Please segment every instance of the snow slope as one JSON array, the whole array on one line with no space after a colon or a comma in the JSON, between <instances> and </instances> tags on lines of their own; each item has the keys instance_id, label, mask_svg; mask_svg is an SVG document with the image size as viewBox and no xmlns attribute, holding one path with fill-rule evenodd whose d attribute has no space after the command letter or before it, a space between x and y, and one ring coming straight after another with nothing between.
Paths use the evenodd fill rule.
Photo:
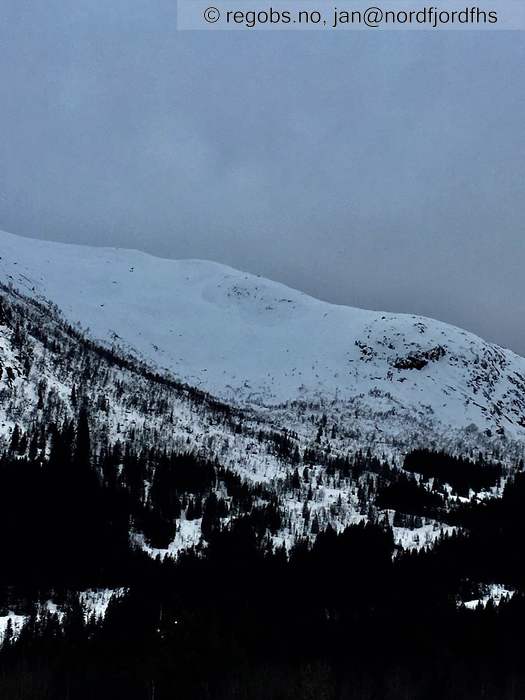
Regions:
<instances>
[{"instance_id":1,"label":"snow slope","mask_svg":"<svg viewBox=\"0 0 525 700\"><path fill-rule=\"evenodd\" d=\"M235 477L254 492L257 506L278 502L282 515L280 529L271 535L275 545L290 548L298 538L315 536L311 531L314 521L320 532L330 526L338 531L351 524L377 517L392 524L396 543L405 548L419 547L430 543L450 528L433 517L414 517L383 510L375 505L379 461L356 459L345 473L327 468L330 460L338 456L341 460L364 445L354 434L351 439L342 424L332 437L331 427L325 426L331 438L318 440L316 434L327 418L309 407L308 417L281 407L278 413L248 408L234 410L191 388L155 375L143 365L130 359L103 352L80 333L75 333L55 309L35 304L15 291L0 289L0 454L11 444L15 425L26 435L25 450L16 449L19 456L29 456L32 448L49 453L51 442L34 444L31 436L40 435L51 425L62 425L77 418L79 406L88 401L90 420L90 438L95 454L118 442L136 454L160 447L181 455L189 452L221 465L222 474L213 489L229 506L223 525L245 513L237 508L227 482ZM143 531L133 525L130 534L133 541L152 556L173 556L200 543L202 519L186 510L178 517L175 538L164 548L152 547ZM153 463L144 468L144 494L136 496L138 502L147 504L154 468ZM306 459L298 485L292 477L296 451ZM298 431L290 431L289 424L298 421Z\"/></svg>"},{"instance_id":2,"label":"snow slope","mask_svg":"<svg viewBox=\"0 0 525 700\"><path fill-rule=\"evenodd\" d=\"M54 302L70 322L79 322L95 340L118 345L192 385L200 387L230 402L270 408L293 401L351 405L356 417L368 416L370 427L388 425L390 433L403 432L404 426L427 423L438 433L450 429L496 431L520 442L525 436L525 359L453 326L417 316L367 311L323 302L277 283L207 261L159 259L137 251L61 244L28 239L0 232L0 281L33 296Z\"/></svg>"}]
</instances>

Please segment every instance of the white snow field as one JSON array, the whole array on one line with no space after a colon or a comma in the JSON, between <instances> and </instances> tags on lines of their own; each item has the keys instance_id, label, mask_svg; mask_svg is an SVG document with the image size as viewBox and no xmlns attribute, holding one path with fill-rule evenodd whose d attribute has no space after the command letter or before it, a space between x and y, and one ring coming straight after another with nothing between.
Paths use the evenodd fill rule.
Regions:
<instances>
[{"instance_id":1,"label":"white snow field","mask_svg":"<svg viewBox=\"0 0 525 700\"><path fill-rule=\"evenodd\" d=\"M473 334L435 320L409 315L375 312L326 303L277 283L207 261L161 259L133 250L87 247L34 240L0 232L0 283L11 284L25 294L55 303L70 322L80 324L93 338L107 344L116 344L189 384L201 388L229 402L262 407L300 401L354 406L356 420L368 415L368 426L394 434L408 425L429 424L439 434L451 429L495 432L521 442L525 436L525 360L510 351L488 343Z\"/></svg>"}]
</instances>

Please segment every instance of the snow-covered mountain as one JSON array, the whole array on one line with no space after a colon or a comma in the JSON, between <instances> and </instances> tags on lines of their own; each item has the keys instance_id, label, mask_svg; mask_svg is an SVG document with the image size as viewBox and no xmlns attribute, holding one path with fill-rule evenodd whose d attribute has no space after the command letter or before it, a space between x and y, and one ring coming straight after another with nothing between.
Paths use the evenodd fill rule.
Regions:
<instances>
[{"instance_id":1,"label":"snow-covered mountain","mask_svg":"<svg viewBox=\"0 0 525 700\"><path fill-rule=\"evenodd\" d=\"M220 468L212 491L229 503L226 522L250 512L253 505L279 507L281 523L272 533L273 543L290 545L299 538L331 526L337 529L373 517L392 519L383 506L376 507L378 472L388 483L389 466L359 450L353 451L345 429L339 430L313 407L298 419L299 432L293 431L271 414L247 408L232 408L204 393L157 374L132 358L100 347L62 319L58 311L0 285L0 454L42 462L50 458L53 440L46 436L53 426L66 426L76 421L81 405L88 407L94 468L101 481L105 479L101 461L118 443L120 458L117 471L125 482L125 454L149 455L151 450L191 454ZM140 528L131 524L130 537L143 549L153 555L173 554L201 542L201 515L188 513L187 500L184 514L177 515L177 533L163 548L152 546ZM393 534L399 544L413 548L431 542L450 527L433 517L415 517L410 514L398 515ZM133 498L137 507L154 509L150 494L157 467L143 461L137 481L143 485ZM182 498L198 498L189 486ZM290 421L290 412L280 416Z\"/></svg>"},{"instance_id":2,"label":"snow-covered mountain","mask_svg":"<svg viewBox=\"0 0 525 700\"><path fill-rule=\"evenodd\" d=\"M51 243L0 233L0 282L10 284L31 297L55 303L68 321L87 329L90 337L107 345L116 345L188 384L200 388L232 404L254 407L297 429L301 407L314 406L331 415L348 437L358 434L366 445L382 436L386 442L413 438L440 442L475 434L477 439L521 441L525 440L525 359L458 328L419 316L368 311L325 303L283 285L207 261L159 259L138 251Z\"/></svg>"},{"instance_id":3,"label":"snow-covered mountain","mask_svg":"<svg viewBox=\"0 0 525 700\"><path fill-rule=\"evenodd\" d=\"M118 442L138 456L154 450L190 453L219 466L212 491L229 504L229 518L242 515L244 506L231 496L247 488L253 503L279 509L281 523L272 530L273 543L290 543L332 526L336 529L369 518L391 523L396 542L406 547L422 546L452 527L444 512L459 499L496 497L524 454L525 418L525 360L454 327L413 316L385 314L329 305L278 284L207 262L159 260L137 252L43 243L0 233L0 451L43 460L50 456L49 429L77 420L80 405L88 405L95 454L102 458ZM472 476L473 463L461 462L473 486L461 489L445 472L439 485L425 468L404 487L417 490L424 503L407 504L387 489L406 477L404 457L416 448L441 449L452 455L484 455L475 468L488 469L480 484ZM187 503L184 514L177 514L177 535L163 546L171 554L201 541L200 515L189 517ZM155 509L149 493L158 467L145 461L139 478L144 490L134 497L137 508ZM129 534L152 555L160 551L139 526ZM503 466L490 473L490 464L502 461Z\"/></svg>"}]
</instances>

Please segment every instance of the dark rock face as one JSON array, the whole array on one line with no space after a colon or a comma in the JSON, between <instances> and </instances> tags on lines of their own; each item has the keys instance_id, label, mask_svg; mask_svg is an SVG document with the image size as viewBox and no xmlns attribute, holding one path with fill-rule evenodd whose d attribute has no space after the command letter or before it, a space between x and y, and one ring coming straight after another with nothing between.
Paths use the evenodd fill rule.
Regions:
<instances>
[{"instance_id":1,"label":"dark rock face","mask_svg":"<svg viewBox=\"0 0 525 700\"><path fill-rule=\"evenodd\" d=\"M397 357L392 363L395 368L403 370L409 370L413 369L420 370L425 367L428 363L437 361L446 354L446 350L441 346L437 346L425 351L415 352L411 353L404 357Z\"/></svg>"}]
</instances>

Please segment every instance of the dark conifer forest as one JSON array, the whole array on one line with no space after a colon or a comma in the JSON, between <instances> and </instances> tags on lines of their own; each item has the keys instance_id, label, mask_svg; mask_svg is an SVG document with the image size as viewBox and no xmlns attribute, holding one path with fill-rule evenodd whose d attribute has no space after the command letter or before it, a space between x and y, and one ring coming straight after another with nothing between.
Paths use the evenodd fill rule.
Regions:
<instances>
[{"instance_id":1,"label":"dark conifer forest","mask_svg":"<svg viewBox=\"0 0 525 700\"><path fill-rule=\"evenodd\" d=\"M0 655L0 697L5 698L179 698L344 698L359 700L410 698L522 698L525 692L521 642L525 623L525 560L523 556L525 475L517 474L506 486L501 498L472 506L460 506L447 515L462 530L427 549L410 553L396 550L389 526L375 522L348 527L338 534L329 526L313 542L299 540L289 553L269 546L268 533L279 528L281 514L277 505L256 506L259 495L240 485L218 466L190 455L156 452L137 456L125 444L98 455L91 450L86 408L80 408L77 422L28 434L17 430L0 463L1 594L3 607L26 612L27 622L16 640L7 633ZM182 506L203 518L204 549L185 552L176 559L153 559L129 543L128 528L132 519L158 547L172 540ZM509 602L468 611L456 603L468 582L507 581L517 592ZM104 620L86 619L69 590L98 586L125 587L128 594L110 603ZM439 497L417 499L418 488L408 477L384 487L379 498L417 503L416 510L439 507ZM50 599L63 600L63 618L49 612L37 615L37 603ZM148 499L145 503L137 474L148 473L156 465ZM43 442L50 444L49 459L36 456ZM213 490L220 481L229 497L220 499ZM237 516L221 528L222 518L234 510ZM437 470L434 454L428 460L428 470Z\"/></svg>"}]
</instances>

